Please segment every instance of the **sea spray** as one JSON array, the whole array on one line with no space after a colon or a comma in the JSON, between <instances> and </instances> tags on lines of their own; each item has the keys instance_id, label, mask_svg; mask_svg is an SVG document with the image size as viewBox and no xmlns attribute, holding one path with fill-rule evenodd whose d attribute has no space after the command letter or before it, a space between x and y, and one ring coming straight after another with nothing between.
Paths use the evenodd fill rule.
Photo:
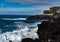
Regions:
<instances>
[{"instance_id":1,"label":"sea spray","mask_svg":"<svg viewBox=\"0 0 60 42\"><path fill-rule=\"evenodd\" d=\"M3 20L26 20L26 18L0 18Z\"/></svg>"},{"instance_id":2,"label":"sea spray","mask_svg":"<svg viewBox=\"0 0 60 42\"><path fill-rule=\"evenodd\" d=\"M22 22L19 23L15 23L17 24L15 25L17 28L18 29L11 31L13 32L7 32L0 34L2 39L1 40L0 38L1 42L9 42L9 40L13 41L14 42L21 42L23 40L21 39L28 38L32 38L34 40L39 38L37 32L38 29L37 24L39 24L41 22L37 23L38 22L30 24Z\"/></svg>"}]
</instances>

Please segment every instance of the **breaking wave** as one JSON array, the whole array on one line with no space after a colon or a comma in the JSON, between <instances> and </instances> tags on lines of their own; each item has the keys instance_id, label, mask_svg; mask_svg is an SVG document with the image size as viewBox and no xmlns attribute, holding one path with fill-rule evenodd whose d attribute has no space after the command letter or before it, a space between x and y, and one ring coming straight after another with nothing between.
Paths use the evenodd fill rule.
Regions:
<instances>
[{"instance_id":1,"label":"breaking wave","mask_svg":"<svg viewBox=\"0 0 60 42\"><path fill-rule=\"evenodd\" d=\"M27 24L27 23L20 22L16 23L15 21L16 26L15 24L16 28L17 26L16 30L14 30L11 32L7 32L0 34L0 42L9 42L10 39L12 42L21 42L23 40L21 39L28 38L32 38L33 40L38 39L39 39L39 37L37 33L38 28L37 24L41 24L41 22L31 23ZM1 30L0 29L0 31L1 31Z\"/></svg>"},{"instance_id":2,"label":"breaking wave","mask_svg":"<svg viewBox=\"0 0 60 42\"><path fill-rule=\"evenodd\" d=\"M26 18L2 18L2 20L26 20Z\"/></svg>"}]
</instances>

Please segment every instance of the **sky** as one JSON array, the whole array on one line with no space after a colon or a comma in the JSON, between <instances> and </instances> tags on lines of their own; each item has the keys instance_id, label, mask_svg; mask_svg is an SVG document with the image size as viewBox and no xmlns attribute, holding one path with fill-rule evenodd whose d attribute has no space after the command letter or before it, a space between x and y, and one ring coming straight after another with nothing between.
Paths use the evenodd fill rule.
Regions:
<instances>
[{"instance_id":1,"label":"sky","mask_svg":"<svg viewBox=\"0 0 60 42\"><path fill-rule=\"evenodd\" d=\"M44 9L45 10L47 10L51 7L58 6L60 6L60 0L0 0L0 15L30 15L43 14Z\"/></svg>"}]
</instances>

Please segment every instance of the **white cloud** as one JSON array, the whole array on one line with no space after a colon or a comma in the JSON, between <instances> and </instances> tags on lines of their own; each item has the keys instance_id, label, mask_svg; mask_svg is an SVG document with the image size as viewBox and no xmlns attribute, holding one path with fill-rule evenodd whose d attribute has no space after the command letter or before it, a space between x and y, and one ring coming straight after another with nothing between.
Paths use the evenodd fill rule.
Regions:
<instances>
[{"instance_id":1,"label":"white cloud","mask_svg":"<svg viewBox=\"0 0 60 42\"><path fill-rule=\"evenodd\" d=\"M36 0L7 0L8 2L15 3L26 4L37 5L52 5L52 3L44 1Z\"/></svg>"},{"instance_id":2,"label":"white cloud","mask_svg":"<svg viewBox=\"0 0 60 42\"><path fill-rule=\"evenodd\" d=\"M3 14L7 15L6 14L10 15L14 14L12 15L25 15L23 14L28 15L32 14L32 15L36 14L40 14L41 10L41 8L35 8L37 7L33 8L32 7L30 8L0 8L0 15Z\"/></svg>"},{"instance_id":3,"label":"white cloud","mask_svg":"<svg viewBox=\"0 0 60 42\"><path fill-rule=\"evenodd\" d=\"M36 6L32 7L28 7L26 8L27 7L17 8L0 8L0 15L7 15L5 14L10 15L32 15L39 14L43 14L43 11L48 9L52 6Z\"/></svg>"}]
</instances>

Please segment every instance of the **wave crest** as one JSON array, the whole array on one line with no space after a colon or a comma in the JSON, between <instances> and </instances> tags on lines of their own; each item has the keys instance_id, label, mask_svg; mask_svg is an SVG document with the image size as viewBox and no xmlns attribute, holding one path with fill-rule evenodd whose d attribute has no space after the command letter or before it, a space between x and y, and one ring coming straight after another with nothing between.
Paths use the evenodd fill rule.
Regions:
<instances>
[{"instance_id":1,"label":"wave crest","mask_svg":"<svg viewBox=\"0 0 60 42\"><path fill-rule=\"evenodd\" d=\"M2 20L26 20L26 18L2 18Z\"/></svg>"},{"instance_id":2,"label":"wave crest","mask_svg":"<svg viewBox=\"0 0 60 42\"><path fill-rule=\"evenodd\" d=\"M0 34L0 37L1 39L0 40L1 40L1 42L9 42L9 40L13 41L13 42L21 42L22 39L24 39L24 38L32 38L33 40L38 39L40 37L38 36L37 31L38 30L38 27L37 26L38 23L33 23L33 24L25 24L24 26L23 23L20 23L20 25L16 25L17 26L17 28L20 28L12 31L12 32L5 32L6 33ZM30 28L31 26L35 28ZM18 24L18 23L17 23ZM22 27L21 26L22 26ZM22 28L22 29L21 29Z\"/></svg>"}]
</instances>

